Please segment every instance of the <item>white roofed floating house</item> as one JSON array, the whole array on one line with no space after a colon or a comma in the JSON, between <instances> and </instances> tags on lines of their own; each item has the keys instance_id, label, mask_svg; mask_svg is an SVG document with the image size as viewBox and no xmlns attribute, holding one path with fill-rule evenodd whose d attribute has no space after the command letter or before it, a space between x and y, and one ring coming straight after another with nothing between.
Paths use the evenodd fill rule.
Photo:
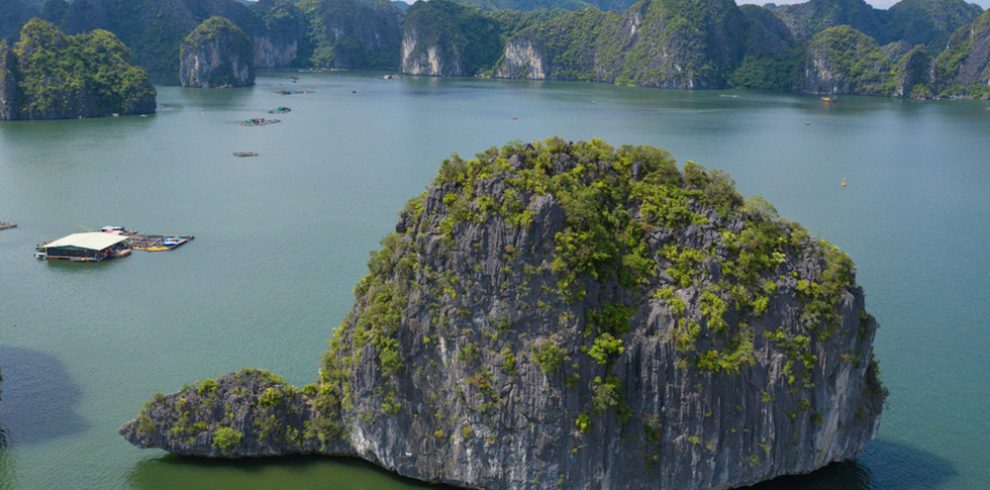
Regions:
<instances>
[{"instance_id":1,"label":"white roofed floating house","mask_svg":"<svg viewBox=\"0 0 990 490\"><path fill-rule=\"evenodd\" d=\"M36 255L39 259L58 260L66 260L84 262L97 262L109 259L126 256L131 253L128 236L119 234L102 232L86 232L82 233L75 233L51 242L41 244Z\"/></svg>"}]
</instances>

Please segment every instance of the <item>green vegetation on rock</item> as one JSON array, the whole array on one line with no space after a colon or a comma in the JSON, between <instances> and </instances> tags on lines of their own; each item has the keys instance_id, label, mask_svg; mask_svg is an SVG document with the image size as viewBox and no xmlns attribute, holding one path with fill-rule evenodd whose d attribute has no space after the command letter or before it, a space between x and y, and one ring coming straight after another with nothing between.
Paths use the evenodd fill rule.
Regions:
<instances>
[{"instance_id":1,"label":"green vegetation on rock","mask_svg":"<svg viewBox=\"0 0 990 490\"><path fill-rule=\"evenodd\" d=\"M986 55L990 52L990 12L985 12L970 25L959 29L950 38L947 49L940 54L936 61L936 80L942 95L951 96L961 96L990 98L990 56Z\"/></svg>"},{"instance_id":2,"label":"green vegetation on rock","mask_svg":"<svg viewBox=\"0 0 990 490\"><path fill-rule=\"evenodd\" d=\"M470 76L491 68L502 54L503 46L498 23L476 8L448 0L432 0L428 2L418 2L409 9L403 21L404 40L410 47L404 47L402 69L405 73L441 76ZM431 57L436 57L442 62L436 71L430 64Z\"/></svg>"},{"instance_id":3,"label":"green vegetation on rock","mask_svg":"<svg viewBox=\"0 0 990 490\"><path fill-rule=\"evenodd\" d=\"M924 44L931 53L938 53L945 49L951 35L959 28L970 25L984 11L980 6L961 0L903 0L893 5L888 11L889 18L883 42L903 41L911 45Z\"/></svg>"},{"instance_id":4,"label":"green vegetation on rock","mask_svg":"<svg viewBox=\"0 0 990 490\"><path fill-rule=\"evenodd\" d=\"M354 308L333 333L316 384L297 390L262 372L236 373L153 400L122 432L135 444L200 455L343 454L397 462L405 475L472 486L510 486L504 467L480 477L435 463L477 453L491 461L517 461L523 448L544 447L537 461L561 461L617 446L631 456L613 464L595 458L566 466L564 483L590 487L610 470L617 485L680 488L698 485L670 468L697 463L697 457L725 459L730 474L716 484L730 486L748 482L753 468L772 476L782 472L768 455L787 449L806 461L785 471L819 467L821 451L845 447L851 457L873 437L885 394L871 351L876 324L866 312L849 257L783 218L763 199L742 199L729 176L688 161L680 168L665 150L643 146L613 147L599 140L576 142L552 139L490 148L469 159L454 155L444 161L427 192L411 200L368 264L369 274L356 286ZM210 436L225 427L243 434L235 448L223 451ZM758 459L734 457L753 447L765 448ZM519 482L549 476L533 473ZM409 440L422 450L407 452Z\"/></svg>"},{"instance_id":5,"label":"green vegetation on rock","mask_svg":"<svg viewBox=\"0 0 990 490\"><path fill-rule=\"evenodd\" d=\"M401 31L400 26L400 11L387 0L300 0L297 5L309 19L309 37L314 49L309 62L316 68L346 68L393 69L399 67L399 58Z\"/></svg>"},{"instance_id":6,"label":"green vegetation on rock","mask_svg":"<svg viewBox=\"0 0 990 490\"><path fill-rule=\"evenodd\" d=\"M556 10L579 10L591 7L606 11L624 11L633 4L636 0L455 0L459 3L477 7L483 10L492 11L502 10L521 11Z\"/></svg>"},{"instance_id":7,"label":"green vegetation on rock","mask_svg":"<svg viewBox=\"0 0 990 490\"><path fill-rule=\"evenodd\" d=\"M33 18L22 29L18 40L7 55L0 58L0 81L12 76L17 85L0 84L0 96L13 103L7 110L6 119L52 119L105 116L113 114L138 114L155 112L155 92L144 70L132 64L129 50L110 32L102 30L68 37L50 23ZM0 53L8 49L0 45Z\"/></svg>"},{"instance_id":8,"label":"green vegetation on rock","mask_svg":"<svg viewBox=\"0 0 990 490\"><path fill-rule=\"evenodd\" d=\"M254 81L254 57L252 41L237 25L230 20L219 16L215 16L207 19L197 26L184 40L180 49L180 83L186 87L225 87L252 85Z\"/></svg>"}]
</instances>

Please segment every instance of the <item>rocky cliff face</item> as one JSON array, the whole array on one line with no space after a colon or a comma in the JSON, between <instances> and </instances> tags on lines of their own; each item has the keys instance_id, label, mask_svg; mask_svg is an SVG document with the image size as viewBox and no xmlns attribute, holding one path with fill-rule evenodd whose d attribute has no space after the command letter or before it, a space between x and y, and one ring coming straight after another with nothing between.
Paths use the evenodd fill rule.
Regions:
<instances>
[{"instance_id":1,"label":"rocky cliff face","mask_svg":"<svg viewBox=\"0 0 990 490\"><path fill-rule=\"evenodd\" d=\"M897 65L894 95L898 97L926 98L933 95L932 89L935 81L935 69L934 60L924 45L918 45L902 56Z\"/></svg>"},{"instance_id":2,"label":"rocky cliff face","mask_svg":"<svg viewBox=\"0 0 990 490\"><path fill-rule=\"evenodd\" d=\"M863 0L810 0L807 2L790 5L769 5L770 10L786 24L795 38L803 40L810 40L818 33L828 28L845 25L876 38L881 38L885 32L884 22L886 17L885 11L875 9Z\"/></svg>"},{"instance_id":3,"label":"rocky cliff face","mask_svg":"<svg viewBox=\"0 0 990 490\"><path fill-rule=\"evenodd\" d=\"M203 88L249 86L255 83L253 41L235 24L229 20L221 17L211 17L202 23L187 36L180 49L180 82L183 87Z\"/></svg>"},{"instance_id":4,"label":"rocky cliff face","mask_svg":"<svg viewBox=\"0 0 990 490\"><path fill-rule=\"evenodd\" d=\"M415 75L444 76L474 76L494 65L501 51L501 42L498 26L494 20L482 14L480 10L447 0L432 0L428 2L419 2L412 6L404 18L401 54L401 69L403 73Z\"/></svg>"},{"instance_id":5,"label":"rocky cliff face","mask_svg":"<svg viewBox=\"0 0 990 490\"><path fill-rule=\"evenodd\" d=\"M0 119L60 119L153 113L156 109L156 92L144 71L133 65L129 50L110 32L99 30L73 36L66 36L50 23L34 18L22 28L18 41L12 47L0 40Z\"/></svg>"},{"instance_id":6,"label":"rocky cliff face","mask_svg":"<svg viewBox=\"0 0 990 490\"><path fill-rule=\"evenodd\" d=\"M817 34L808 46L802 90L810 93L827 94L857 94L878 95L883 94L890 69L889 60L874 39L848 26L840 26L827 29Z\"/></svg>"},{"instance_id":7,"label":"rocky cliff face","mask_svg":"<svg viewBox=\"0 0 990 490\"><path fill-rule=\"evenodd\" d=\"M686 89L706 89L726 87L729 76L747 54L755 56L781 56L789 47L789 34L779 21L782 37L771 29L771 23L747 16L730 0L691 0L684 2L665 0L640 0L622 15L592 11L578 11L522 30L507 39L496 75L504 78L559 79L588 80L654 87Z\"/></svg>"},{"instance_id":8,"label":"rocky cliff face","mask_svg":"<svg viewBox=\"0 0 990 490\"><path fill-rule=\"evenodd\" d=\"M948 86L968 87L969 86L990 86L990 11L982 15L970 25L957 31L950 40L948 49L939 58L940 71L943 76L941 82ZM983 93L990 94L990 88ZM970 90L979 91L976 87Z\"/></svg>"},{"instance_id":9,"label":"rocky cliff face","mask_svg":"<svg viewBox=\"0 0 990 490\"><path fill-rule=\"evenodd\" d=\"M98 28L111 31L131 49L137 63L146 69L155 80L163 83L178 84L180 47L185 37L202 22L212 16L220 16L231 20L247 34L252 37L266 37L265 25L244 2L236 0L74 0L65 7L46 9L46 17L68 34L85 32Z\"/></svg>"},{"instance_id":10,"label":"rocky cliff face","mask_svg":"<svg viewBox=\"0 0 990 490\"><path fill-rule=\"evenodd\" d=\"M178 394L157 397L120 432L133 444L208 458L290 454L355 455L411 478L484 488L727 488L810 470L854 456L875 436L884 396L871 350L876 323L866 312L851 261L833 246L778 218L766 201L740 198L727 176L687 163L681 172L665 151L647 147L612 148L599 141L576 143L552 140L490 149L469 162L456 157L444 162L431 189L408 204L395 229L369 263L370 274L355 287L356 305L335 332L317 383L298 389L267 373L249 370L183 388Z\"/></svg>"},{"instance_id":11,"label":"rocky cliff face","mask_svg":"<svg viewBox=\"0 0 990 490\"><path fill-rule=\"evenodd\" d=\"M314 47L310 62L317 68L357 68L394 69L399 66L401 35L400 22L401 12L387 0L301 0L298 4L309 20Z\"/></svg>"},{"instance_id":12,"label":"rocky cliff face","mask_svg":"<svg viewBox=\"0 0 990 490\"><path fill-rule=\"evenodd\" d=\"M11 51L7 42L0 39L0 120L10 120L15 118L18 113L17 103L16 99L17 95L16 66L16 59L14 55Z\"/></svg>"},{"instance_id":13,"label":"rocky cliff face","mask_svg":"<svg viewBox=\"0 0 990 490\"><path fill-rule=\"evenodd\" d=\"M291 66L296 59L299 51L299 43L297 39L274 38L266 36L252 38L254 55L253 64L256 68L275 68Z\"/></svg>"},{"instance_id":14,"label":"rocky cliff face","mask_svg":"<svg viewBox=\"0 0 990 490\"><path fill-rule=\"evenodd\" d=\"M548 72L542 51L532 39L522 38L517 38L506 43L504 50L504 56L495 72L496 76L500 78L540 80L546 79Z\"/></svg>"},{"instance_id":15,"label":"rocky cliff face","mask_svg":"<svg viewBox=\"0 0 990 490\"><path fill-rule=\"evenodd\" d=\"M972 23L984 11L980 6L963 0L903 0L889 8L886 31L882 42L904 41L910 45L925 44L930 53L938 53L947 47L949 37L958 29Z\"/></svg>"},{"instance_id":16,"label":"rocky cliff face","mask_svg":"<svg viewBox=\"0 0 990 490\"><path fill-rule=\"evenodd\" d=\"M265 30L263 34L252 36L254 52L254 64L256 68L270 68L286 67L301 63L300 55L309 50L306 30L308 24L304 14L296 5L289 0L261 0L251 5L251 10L265 23Z\"/></svg>"}]
</instances>

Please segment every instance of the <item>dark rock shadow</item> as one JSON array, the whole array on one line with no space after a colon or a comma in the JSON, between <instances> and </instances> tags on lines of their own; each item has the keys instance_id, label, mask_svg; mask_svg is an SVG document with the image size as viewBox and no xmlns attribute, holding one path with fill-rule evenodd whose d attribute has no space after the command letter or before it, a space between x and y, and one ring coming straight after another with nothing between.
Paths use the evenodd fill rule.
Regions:
<instances>
[{"instance_id":1,"label":"dark rock shadow","mask_svg":"<svg viewBox=\"0 0 990 490\"><path fill-rule=\"evenodd\" d=\"M180 488L187 490L200 489L212 489L217 487L245 489L291 488L295 489L322 488L333 488L339 490L441 490L455 488L441 485L436 485L402 477L358 458L309 456L291 456L276 458L260 458L229 460L184 457L168 454L158 458L145 459L137 463L127 476L129 487L142 490L162 490Z\"/></svg>"},{"instance_id":2,"label":"dark rock shadow","mask_svg":"<svg viewBox=\"0 0 990 490\"><path fill-rule=\"evenodd\" d=\"M930 452L904 444L882 439L872 442L857 459L833 464L807 475L791 476L782 477L747 488L751 490L789 490L797 488L812 490L826 490L839 489L850 490L888 488L895 488L907 490L935 488L957 474L952 463Z\"/></svg>"},{"instance_id":3,"label":"dark rock shadow","mask_svg":"<svg viewBox=\"0 0 990 490\"><path fill-rule=\"evenodd\" d=\"M9 447L45 442L83 431L87 428L86 422L75 410L81 398L81 390L73 380L62 362L50 354L16 347L0 346L0 366L3 370L2 400L0 404L0 431L5 433L0 451L5 453Z\"/></svg>"}]
</instances>

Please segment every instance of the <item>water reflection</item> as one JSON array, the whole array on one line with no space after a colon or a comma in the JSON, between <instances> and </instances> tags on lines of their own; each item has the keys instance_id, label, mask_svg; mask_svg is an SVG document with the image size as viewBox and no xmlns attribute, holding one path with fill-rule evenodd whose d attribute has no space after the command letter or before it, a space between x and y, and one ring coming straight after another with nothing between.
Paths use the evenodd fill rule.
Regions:
<instances>
[{"instance_id":1,"label":"water reflection","mask_svg":"<svg viewBox=\"0 0 990 490\"><path fill-rule=\"evenodd\" d=\"M749 488L751 490L788 490L796 488L815 490L838 489L851 490L884 488L917 489L935 488L957 474L956 470L950 462L930 452L903 444L881 439L870 444L865 452L856 460L836 463L806 475L781 477Z\"/></svg>"},{"instance_id":2,"label":"water reflection","mask_svg":"<svg viewBox=\"0 0 990 490\"><path fill-rule=\"evenodd\" d=\"M292 488L318 488L332 482L333 488L355 490L447 488L398 477L387 471L359 459L310 457L296 457L225 461L167 456L143 460L137 464L127 477L134 488L149 490L173 488L204 489L224 488L251 489L275 488L284 481L309 482ZM948 461L927 451L890 441L878 440L857 460L836 463L806 475L782 477L751 487L747 490L789 490L797 488L811 490L864 490L881 488L917 489L937 487L955 475L957 470ZM879 455L875 461L871 454Z\"/></svg>"},{"instance_id":3,"label":"water reflection","mask_svg":"<svg viewBox=\"0 0 990 490\"><path fill-rule=\"evenodd\" d=\"M81 390L60 360L48 353L15 347L0 346L0 365L3 369L3 392L0 404L0 423L3 427L2 447L41 443L83 431L87 428L86 422L75 412L81 398ZM0 449L0 453L6 454L7 449Z\"/></svg>"},{"instance_id":4,"label":"water reflection","mask_svg":"<svg viewBox=\"0 0 990 490\"><path fill-rule=\"evenodd\" d=\"M142 460L128 473L128 483L132 488L147 490L182 488L186 490L205 489L267 489L284 487L288 481L292 481L291 488L302 490L312 488L332 488L342 490L409 490L426 489L441 490L447 487L402 478L362 460L349 458L309 457L293 457L240 460L214 460L167 455L162 457Z\"/></svg>"}]
</instances>

